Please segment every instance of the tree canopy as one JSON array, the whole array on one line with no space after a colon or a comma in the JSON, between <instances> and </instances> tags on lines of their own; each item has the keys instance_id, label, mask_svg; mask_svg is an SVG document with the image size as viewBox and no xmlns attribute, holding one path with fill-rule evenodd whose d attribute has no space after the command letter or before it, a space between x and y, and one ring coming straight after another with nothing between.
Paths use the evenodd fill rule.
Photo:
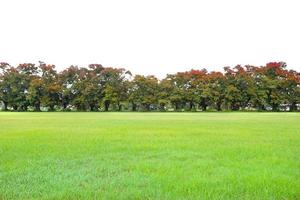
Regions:
<instances>
[{"instance_id":1,"label":"tree canopy","mask_svg":"<svg viewBox=\"0 0 300 200\"><path fill-rule=\"evenodd\" d=\"M247 110L296 111L300 109L300 72L289 70L284 62L270 62L263 66L239 65L232 67L224 67L224 72L209 72L205 69L187 71L170 74L160 80L154 76L132 75L128 70L121 68L104 67L99 64L91 64L86 67L71 66L58 73L54 65L41 62L37 65L33 63L24 63L17 66L12 66L2 61L0 65L0 101L2 105L2 110L21 111L39 111L43 110L52 111L66 111L70 110L85 111L202 111L213 110L217 111L228 110Z\"/></svg>"}]
</instances>

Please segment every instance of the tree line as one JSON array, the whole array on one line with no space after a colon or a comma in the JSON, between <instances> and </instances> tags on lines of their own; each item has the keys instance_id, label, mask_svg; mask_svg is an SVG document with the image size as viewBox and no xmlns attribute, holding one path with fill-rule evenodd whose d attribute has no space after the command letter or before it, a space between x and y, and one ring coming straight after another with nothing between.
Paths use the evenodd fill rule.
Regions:
<instances>
[{"instance_id":1,"label":"tree line","mask_svg":"<svg viewBox=\"0 0 300 200\"><path fill-rule=\"evenodd\" d=\"M133 75L123 68L104 67L99 64L91 64L86 67L71 66L60 72L56 70L54 65L41 62L37 65L32 63L25 63L13 66L3 62L0 65L0 100L2 104L2 110L21 111L39 111L43 110L52 111L67 111L71 110L84 111L200 111L213 110L217 111L228 110L257 110L262 111L267 110L278 111L282 110L297 111L300 107L300 72L286 69L285 62L271 62L263 66L239 65L232 67L225 67L223 72L209 72L205 69L168 74L165 78L160 80L154 76Z\"/></svg>"}]
</instances>

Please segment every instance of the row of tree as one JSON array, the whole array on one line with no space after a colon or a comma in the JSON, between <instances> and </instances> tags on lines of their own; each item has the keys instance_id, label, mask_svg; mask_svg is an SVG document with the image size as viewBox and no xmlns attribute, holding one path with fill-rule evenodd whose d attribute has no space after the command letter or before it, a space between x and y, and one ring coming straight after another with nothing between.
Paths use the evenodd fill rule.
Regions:
<instances>
[{"instance_id":1,"label":"row of tree","mask_svg":"<svg viewBox=\"0 0 300 200\"><path fill-rule=\"evenodd\" d=\"M284 62L274 62L258 67L249 65L243 66L225 67L223 72L209 72L205 69L182 72L167 75L164 79L160 80L154 76L133 75L128 71L122 68L106 68L99 64L91 64L87 67L71 66L61 72L57 72L54 65L39 62L39 64L25 63L15 67L5 63L0 63L0 100L2 104L2 110L24 111L31 110L37 111L46 110L50 111L59 110L98 111L121 111L125 110L138 111L150 111L154 110L161 111L172 110L177 111L218 110L271 110L275 111L284 110L295 111L299 109L300 103L300 73L293 70L287 70Z\"/></svg>"}]
</instances>

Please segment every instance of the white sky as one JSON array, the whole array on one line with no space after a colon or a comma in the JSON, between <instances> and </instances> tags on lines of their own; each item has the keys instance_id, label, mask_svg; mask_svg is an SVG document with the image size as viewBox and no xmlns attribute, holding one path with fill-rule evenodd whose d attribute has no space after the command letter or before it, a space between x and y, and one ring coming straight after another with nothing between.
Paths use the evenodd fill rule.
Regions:
<instances>
[{"instance_id":1,"label":"white sky","mask_svg":"<svg viewBox=\"0 0 300 200\"><path fill-rule=\"evenodd\" d=\"M290 68L300 71L300 4L298 0L176 0L72 0L0 0L0 60L14 64L26 62L38 62L39 60L56 65L60 70L72 64L82 66L92 63L99 63L105 66L124 67L132 72L146 75L153 74L162 77L167 73L171 73L188 70L192 68L196 69L205 67L209 70L221 70L224 66L240 64L247 64L262 65L270 61L285 61Z\"/></svg>"}]
</instances>

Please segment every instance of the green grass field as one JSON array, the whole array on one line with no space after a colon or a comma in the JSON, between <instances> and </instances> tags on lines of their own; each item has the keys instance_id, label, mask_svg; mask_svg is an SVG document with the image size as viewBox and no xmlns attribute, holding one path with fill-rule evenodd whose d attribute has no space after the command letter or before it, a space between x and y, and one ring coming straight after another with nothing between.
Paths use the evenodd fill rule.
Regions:
<instances>
[{"instance_id":1,"label":"green grass field","mask_svg":"<svg viewBox=\"0 0 300 200\"><path fill-rule=\"evenodd\" d=\"M1 112L0 117L0 199L161 199L165 200L182 199L248 199L267 200L300 199L300 113L7 113Z\"/></svg>"}]
</instances>

